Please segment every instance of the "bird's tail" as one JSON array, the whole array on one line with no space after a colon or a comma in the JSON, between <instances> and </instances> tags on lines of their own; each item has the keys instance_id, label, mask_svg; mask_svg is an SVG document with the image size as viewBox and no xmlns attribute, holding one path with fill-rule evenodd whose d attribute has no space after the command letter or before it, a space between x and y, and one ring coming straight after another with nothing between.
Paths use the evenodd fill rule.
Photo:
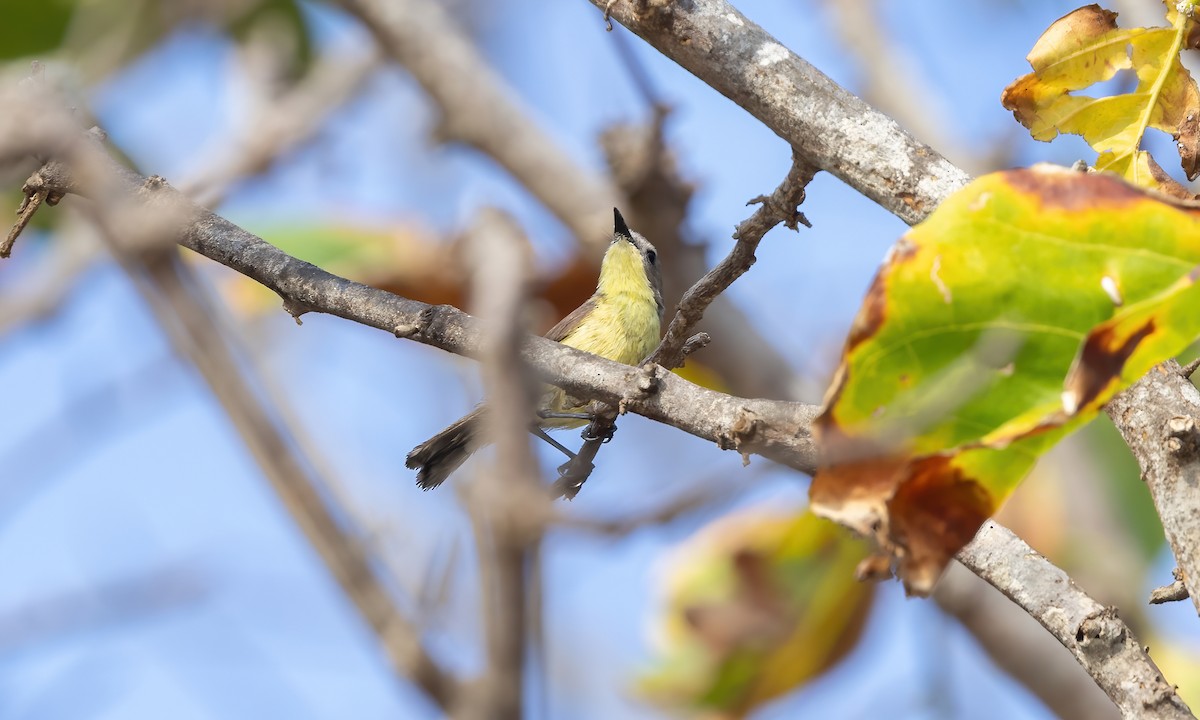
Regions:
<instances>
[{"instance_id":1,"label":"bird's tail","mask_svg":"<svg viewBox=\"0 0 1200 720\"><path fill-rule=\"evenodd\" d=\"M417 470L417 486L427 490L437 487L452 473L465 462L478 447L477 438L482 410L476 409L415 448L407 455L405 463L408 468Z\"/></svg>"}]
</instances>

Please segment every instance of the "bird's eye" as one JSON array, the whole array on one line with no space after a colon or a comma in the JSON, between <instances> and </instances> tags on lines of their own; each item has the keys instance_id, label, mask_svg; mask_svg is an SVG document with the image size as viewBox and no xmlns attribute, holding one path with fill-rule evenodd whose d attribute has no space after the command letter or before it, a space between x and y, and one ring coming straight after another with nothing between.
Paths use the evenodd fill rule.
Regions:
<instances>
[{"instance_id":1,"label":"bird's eye","mask_svg":"<svg viewBox=\"0 0 1200 720\"><path fill-rule=\"evenodd\" d=\"M648 250L646 256L650 263L655 264L657 256L655 250Z\"/></svg>"}]
</instances>

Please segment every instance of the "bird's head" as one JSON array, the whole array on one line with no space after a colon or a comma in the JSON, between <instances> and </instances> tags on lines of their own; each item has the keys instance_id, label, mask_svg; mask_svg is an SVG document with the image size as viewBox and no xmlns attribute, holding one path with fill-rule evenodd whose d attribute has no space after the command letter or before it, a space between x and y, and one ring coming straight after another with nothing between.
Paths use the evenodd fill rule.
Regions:
<instances>
[{"instance_id":1,"label":"bird's head","mask_svg":"<svg viewBox=\"0 0 1200 720\"><path fill-rule=\"evenodd\" d=\"M614 228L613 239L603 259L598 287L598 291L607 294L624 292L652 297L657 306L660 318L663 312L662 287L662 276L656 248L640 234L630 230L619 211L614 207Z\"/></svg>"}]
</instances>

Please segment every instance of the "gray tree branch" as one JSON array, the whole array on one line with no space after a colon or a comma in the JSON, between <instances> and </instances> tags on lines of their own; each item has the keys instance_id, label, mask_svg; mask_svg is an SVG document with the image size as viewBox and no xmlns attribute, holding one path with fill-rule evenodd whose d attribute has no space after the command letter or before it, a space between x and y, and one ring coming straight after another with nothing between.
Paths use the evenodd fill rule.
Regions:
<instances>
[{"instance_id":1,"label":"gray tree branch","mask_svg":"<svg viewBox=\"0 0 1200 720\"><path fill-rule=\"evenodd\" d=\"M854 96L772 37L724 0L689 0L685 3L665 0L589 0L675 62L743 108L790 144L808 165L829 172L911 225L923 219L946 197L969 182L970 176L930 148L911 137L893 120Z\"/></svg>"},{"instance_id":2,"label":"gray tree branch","mask_svg":"<svg viewBox=\"0 0 1200 720\"><path fill-rule=\"evenodd\" d=\"M1175 555L1180 577L1196 609L1200 612L1200 465L1200 434L1196 419L1200 414L1200 393L1173 359L1158 366L1131 387L1114 398L1105 408L1142 468L1142 477L1148 488L1162 522L1168 542Z\"/></svg>"},{"instance_id":3,"label":"gray tree branch","mask_svg":"<svg viewBox=\"0 0 1200 720\"><path fill-rule=\"evenodd\" d=\"M92 138L78 149L89 157L83 164L103 169L104 178L91 174L98 186L77 183L64 163L48 163L29 180L36 192L69 188L83 195L119 193L129 202L150 206L178 220L178 243L257 281L280 295L287 310L296 316L312 311L331 314L461 355L479 358L481 350L478 320L450 306L431 306L341 278L286 254L255 235L194 204L159 178L145 178L116 163ZM759 454L807 473L815 471L816 458L807 426L819 408L795 402L736 398L695 385L672 374L630 367L532 336L525 341L524 358L546 381L560 386L577 397L598 400L670 425L744 454Z\"/></svg>"},{"instance_id":4,"label":"gray tree branch","mask_svg":"<svg viewBox=\"0 0 1200 720\"><path fill-rule=\"evenodd\" d=\"M1120 717L1119 710L1106 693L1075 659L1072 653L1042 627L1038 621L981 577L957 562L952 562L935 588L933 598L942 610L955 619L977 639L994 663L1040 699L1055 716L1064 720L1113 720Z\"/></svg>"},{"instance_id":5,"label":"gray tree branch","mask_svg":"<svg viewBox=\"0 0 1200 720\"><path fill-rule=\"evenodd\" d=\"M1189 719L1193 716L1172 685L1168 683L1130 629L1118 616L1115 608L1103 606L1084 593L1065 572L1055 566L1009 531L989 520L957 557L962 564L982 577L1025 610L1062 643L1127 718L1168 718Z\"/></svg>"}]
</instances>

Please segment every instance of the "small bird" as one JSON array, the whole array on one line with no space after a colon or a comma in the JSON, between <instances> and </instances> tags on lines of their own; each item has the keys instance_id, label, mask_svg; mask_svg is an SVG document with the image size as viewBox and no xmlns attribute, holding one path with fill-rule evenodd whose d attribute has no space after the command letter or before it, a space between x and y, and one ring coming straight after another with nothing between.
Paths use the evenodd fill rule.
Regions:
<instances>
[{"instance_id":1,"label":"small bird","mask_svg":"<svg viewBox=\"0 0 1200 720\"><path fill-rule=\"evenodd\" d=\"M662 280L656 249L641 235L630 230L618 210L614 208L614 228L613 239L602 261L597 288L590 298L555 325L544 337L630 366L641 362L659 343L663 315ZM406 467L418 470L417 485L424 489L436 488L480 446L479 431L483 410L481 406L413 449L406 457ZM560 388L549 388L539 402L538 417L531 423L531 430L548 439L540 429L581 427L588 418Z\"/></svg>"}]
</instances>

